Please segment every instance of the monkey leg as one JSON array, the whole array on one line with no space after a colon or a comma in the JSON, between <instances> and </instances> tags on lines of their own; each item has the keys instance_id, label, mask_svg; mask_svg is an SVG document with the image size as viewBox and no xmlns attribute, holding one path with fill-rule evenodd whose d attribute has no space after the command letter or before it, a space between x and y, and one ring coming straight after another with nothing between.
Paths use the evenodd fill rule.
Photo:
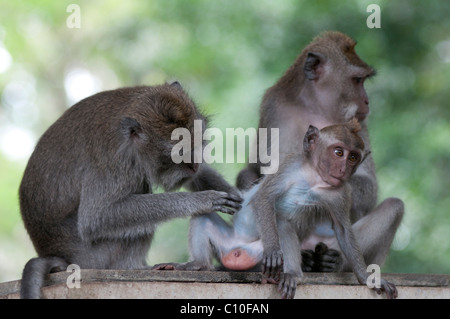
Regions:
<instances>
[{"instance_id":1,"label":"monkey leg","mask_svg":"<svg viewBox=\"0 0 450 319\"><path fill-rule=\"evenodd\" d=\"M404 202L397 198L387 198L381 203L371 212L352 225L354 235L364 257L366 264L376 264L382 266L389 252L390 247L404 214ZM350 267L343 255L343 260L342 271L349 271Z\"/></svg>"},{"instance_id":2,"label":"monkey leg","mask_svg":"<svg viewBox=\"0 0 450 319\"><path fill-rule=\"evenodd\" d=\"M361 219L353 225L353 228L356 239L362 251L364 257L367 264L377 264L380 266L384 263L397 230L400 224L404 214L404 205L403 201L397 198L387 198L375 208L372 212Z\"/></svg>"},{"instance_id":3,"label":"monkey leg","mask_svg":"<svg viewBox=\"0 0 450 319\"><path fill-rule=\"evenodd\" d=\"M352 227L356 240L364 257L366 264L375 264L382 266L387 256L396 232L404 214L404 204L400 199L394 198L388 198L381 203L371 212L356 222ZM331 271L352 271L350 266L345 257L340 251L336 237L320 236L312 235L302 243L302 269L305 271L318 271L322 272ZM320 247L321 245L326 247Z\"/></svg>"},{"instance_id":4,"label":"monkey leg","mask_svg":"<svg viewBox=\"0 0 450 319\"><path fill-rule=\"evenodd\" d=\"M231 249L230 245L234 238L234 232L233 227L224 220L216 213L211 213L191 218L189 237L189 244L191 259L191 263L199 264L208 269L214 269L213 262L213 258L219 258L224 252Z\"/></svg>"},{"instance_id":5,"label":"monkey leg","mask_svg":"<svg viewBox=\"0 0 450 319\"><path fill-rule=\"evenodd\" d=\"M224 250L228 251L232 248L226 246L232 239L234 235L234 232L232 227L216 213L211 213L192 217L190 221L189 238L190 261L185 263L165 263L156 265L151 269L164 270L214 270L213 261L214 257L218 257Z\"/></svg>"},{"instance_id":6,"label":"monkey leg","mask_svg":"<svg viewBox=\"0 0 450 319\"><path fill-rule=\"evenodd\" d=\"M196 217L191 219L190 237L191 261L186 264L201 265L207 269L213 268L212 261L213 257L217 258L224 267L230 270L247 270L256 266L261 260L263 251L262 244L260 240L250 242L250 238L245 238L236 233L234 228L225 221L217 213L213 213Z\"/></svg>"}]
</instances>

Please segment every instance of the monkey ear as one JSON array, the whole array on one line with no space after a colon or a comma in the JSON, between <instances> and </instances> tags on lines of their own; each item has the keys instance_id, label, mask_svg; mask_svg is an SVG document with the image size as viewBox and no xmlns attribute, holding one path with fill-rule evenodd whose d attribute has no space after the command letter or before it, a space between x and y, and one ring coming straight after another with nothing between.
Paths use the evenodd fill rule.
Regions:
<instances>
[{"instance_id":1,"label":"monkey ear","mask_svg":"<svg viewBox=\"0 0 450 319\"><path fill-rule=\"evenodd\" d=\"M170 84L170 86L178 89L183 89L181 85L178 81L174 81L174 82Z\"/></svg>"},{"instance_id":2,"label":"monkey ear","mask_svg":"<svg viewBox=\"0 0 450 319\"><path fill-rule=\"evenodd\" d=\"M370 149L365 151L361 160L359 164L361 164L368 156L369 155L371 154L371 150Z\"/></svg>"},{"instance_id":3,"label":"monkey ear","mask_svg":"<svg viewBox=\"0 0 450 319\"><path fill-rule=\"evenodd\" d=\"M309 52L307 55L306 60L304 64L304 72L307 79L312 80L317 80L320 76L323 71L323 66L325 62L325 57L323 54L319 53Z\"/></svg>"},{"instance_id":4,"label":"monkey ear","mask_svg":"<svg viewBox=\"0 0 450 319\"><path fill-rule=\"evenodd\" d=\"M308 153L312 151L314 143L315 144L316 143L320 133L318 128L314 126L310 125L305 135L303 142L303 146L304 152Z\"/></svg>"},{"instance_id":5,"label":"monkey ear","mask_svg":"<svg viewBox=\"0 0 450 319\"><path fill-rule=\"evenodd\" d=\"M137 139L141 138L142 130L140 123L135 119L129 117L125 117L120 120L120 124L122 133L124 137L132 139L139 138Z\"/></svg>"}]
</instances>

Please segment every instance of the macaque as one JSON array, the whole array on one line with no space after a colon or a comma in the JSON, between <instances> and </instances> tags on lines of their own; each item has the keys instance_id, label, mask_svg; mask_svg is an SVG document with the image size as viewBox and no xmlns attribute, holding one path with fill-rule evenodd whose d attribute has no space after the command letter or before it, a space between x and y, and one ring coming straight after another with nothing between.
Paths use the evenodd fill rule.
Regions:
<instances>
[{"instance_id":1,"label":"macaque","mask_svg":"<svg viewBox=\"0 0 450 319\"><path fill-rule=\"evenodd\" d=\"M329 240L334 239L343 253L345 259L361 284L366 284L369 274L357 241L366 235L351 225L350 214L352 194L348 180L368 155L363 141L357 133L361 129L358 121L354 119L343 125L335 125L326 127L321 130L311 125L304 136L302 148L298 151L286 156L277 174L267 175L244 195L243 207L233 217L233 225L229 225L218 214L214 213L193 217L190 232L190 245L191 261L185 264L160 265L156 269L185 269L188 263L190 269L194 264L199 269L214 269L214 258L218 260L222 267L231 270L262 270L264 282L277 283L282 298L293 298L298 284L303 276L301 250L312 249L318 244L309 239L312 233L325 233ZM381 287L375 288L378 293L385 292L388 298L397 298L396 286L381 278Z\"/></svg>"},{"instance_id":2,"label":"macaque","mask_svg":"<svg viewBox=\"0 0 450 319\"><path fill-rule=\"evenodd\" d=\"M146 258L157 225L172 218L194 216L218 211L231 214L241 206L241 194L208 165L194 162L175 164L171 157L171 151L176 141L171 140L171 132L178 127L186 128L194 135L194 120L202 121L202 130L206 129L206 120L178 82L170 84L125 88L98 93L79 102L67 110L41 137L27 165L19 190L21 215L38 255L27 263L24 269L21 290L21 298L40 298L44 275L50 272L64 270L70 264L77 264L80 268L109 269L142 269L147 267ZM153 194L154 187L159 185L168 193ZM183 185L192 192L171 192Z\"/></svg>"},{"instance_id":3,"label":"macaque","mask_svg":"<svg viewBox=\"0 0 450 319\"><path fill-rule=\"evenodd\" d=\"M301 141L309 126L313 125L320 129L327 126L345 123L354 117L360 122L361 128L360 134L367 148L371 148L367 126L367 118L370 112L369 101L364 85L366 80L375 75L375 70L359 58L355 51L356 42L341 32L326 32L316 38L305 48L278 82L267 90L261 102L259 128L275 128L279 128L279 152L280 162L289 154L301 148ZM360 230L366 232L365 238L359 243L367 263L382 265L387 257L393 239L404 213L404 206L402 200L395 198L388 198L377 206L378 188L373 159L370 153L350 179L352 196L350 221ZM303 254L312 257L305 261L305 268L316 271L347 270L349 268L322 264L321 260L331 257L335 259L335 250L326 250L327 245L336 246L336 242L328 242L324 250L318 246L320 253L310 250ZM238 174L237 187L242 190L249 189L261 176L261 162L251 163ZM312 241L319 242L326 239L323 233L312 234ZM256 140L257 147L260 141Z\"/></svg>"}]
</instances>

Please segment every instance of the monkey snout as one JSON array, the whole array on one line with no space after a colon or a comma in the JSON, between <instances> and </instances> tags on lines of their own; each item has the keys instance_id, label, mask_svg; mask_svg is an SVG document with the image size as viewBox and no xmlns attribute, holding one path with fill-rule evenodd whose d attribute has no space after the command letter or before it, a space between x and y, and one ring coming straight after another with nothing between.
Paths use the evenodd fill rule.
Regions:
<instances>
[{"instance_id":1,"label":"monkey snout","mask_svg":"<svg viewBox=\"0 0 450 319\"><path fill-rule=\"evenodd\" d=\"M338 169L338 173L333 177L339 178L343 178L345 176L347 169L347 165L343 165Z\"/></svg>"},{"instance_id":2,"label":"monkey snout","mask_svg":"<svg viewBox=\"0 0 450 319\"><path fill-rule=\"evenodd\" d=\"M363 90L362 95L362 100L364 103L364 105L368 106L369 104L369 98L366 92L364 91L366 90Z\"/></svg>"},{"instance_id":3,"label":"monkey snout","mask_svg":"<svg viewBox=\"0 0 450 319\"><path fill-rule=\"evenodd\" d=\"M360 106L355 116L357 119L357 120L361 122L362 121L368 116L370 112L369 105L369 100L367 99L365 99L363 105Z\"/></svg>"}]
</instances>

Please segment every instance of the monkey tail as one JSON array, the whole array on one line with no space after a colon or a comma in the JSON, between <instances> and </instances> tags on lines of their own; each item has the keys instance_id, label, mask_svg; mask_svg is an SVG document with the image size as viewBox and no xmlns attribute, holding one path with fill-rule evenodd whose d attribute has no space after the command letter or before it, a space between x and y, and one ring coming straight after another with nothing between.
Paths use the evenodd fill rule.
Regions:
<instances>
[{"instance_id":1,"label":"monkey tail","mask_svg":"<svg viewBox=\"0 0 450 319\"><path fill-rule=\"evenodd\" d=\"M22 275L20 294L20 299L41 299L41 289L44 283L44 279L45 275L53 271L59 271L66 268L68 266L68 262L61 257L41 257L33 258L27 262L24 268Z\"/></svg>"}]
</instances>

